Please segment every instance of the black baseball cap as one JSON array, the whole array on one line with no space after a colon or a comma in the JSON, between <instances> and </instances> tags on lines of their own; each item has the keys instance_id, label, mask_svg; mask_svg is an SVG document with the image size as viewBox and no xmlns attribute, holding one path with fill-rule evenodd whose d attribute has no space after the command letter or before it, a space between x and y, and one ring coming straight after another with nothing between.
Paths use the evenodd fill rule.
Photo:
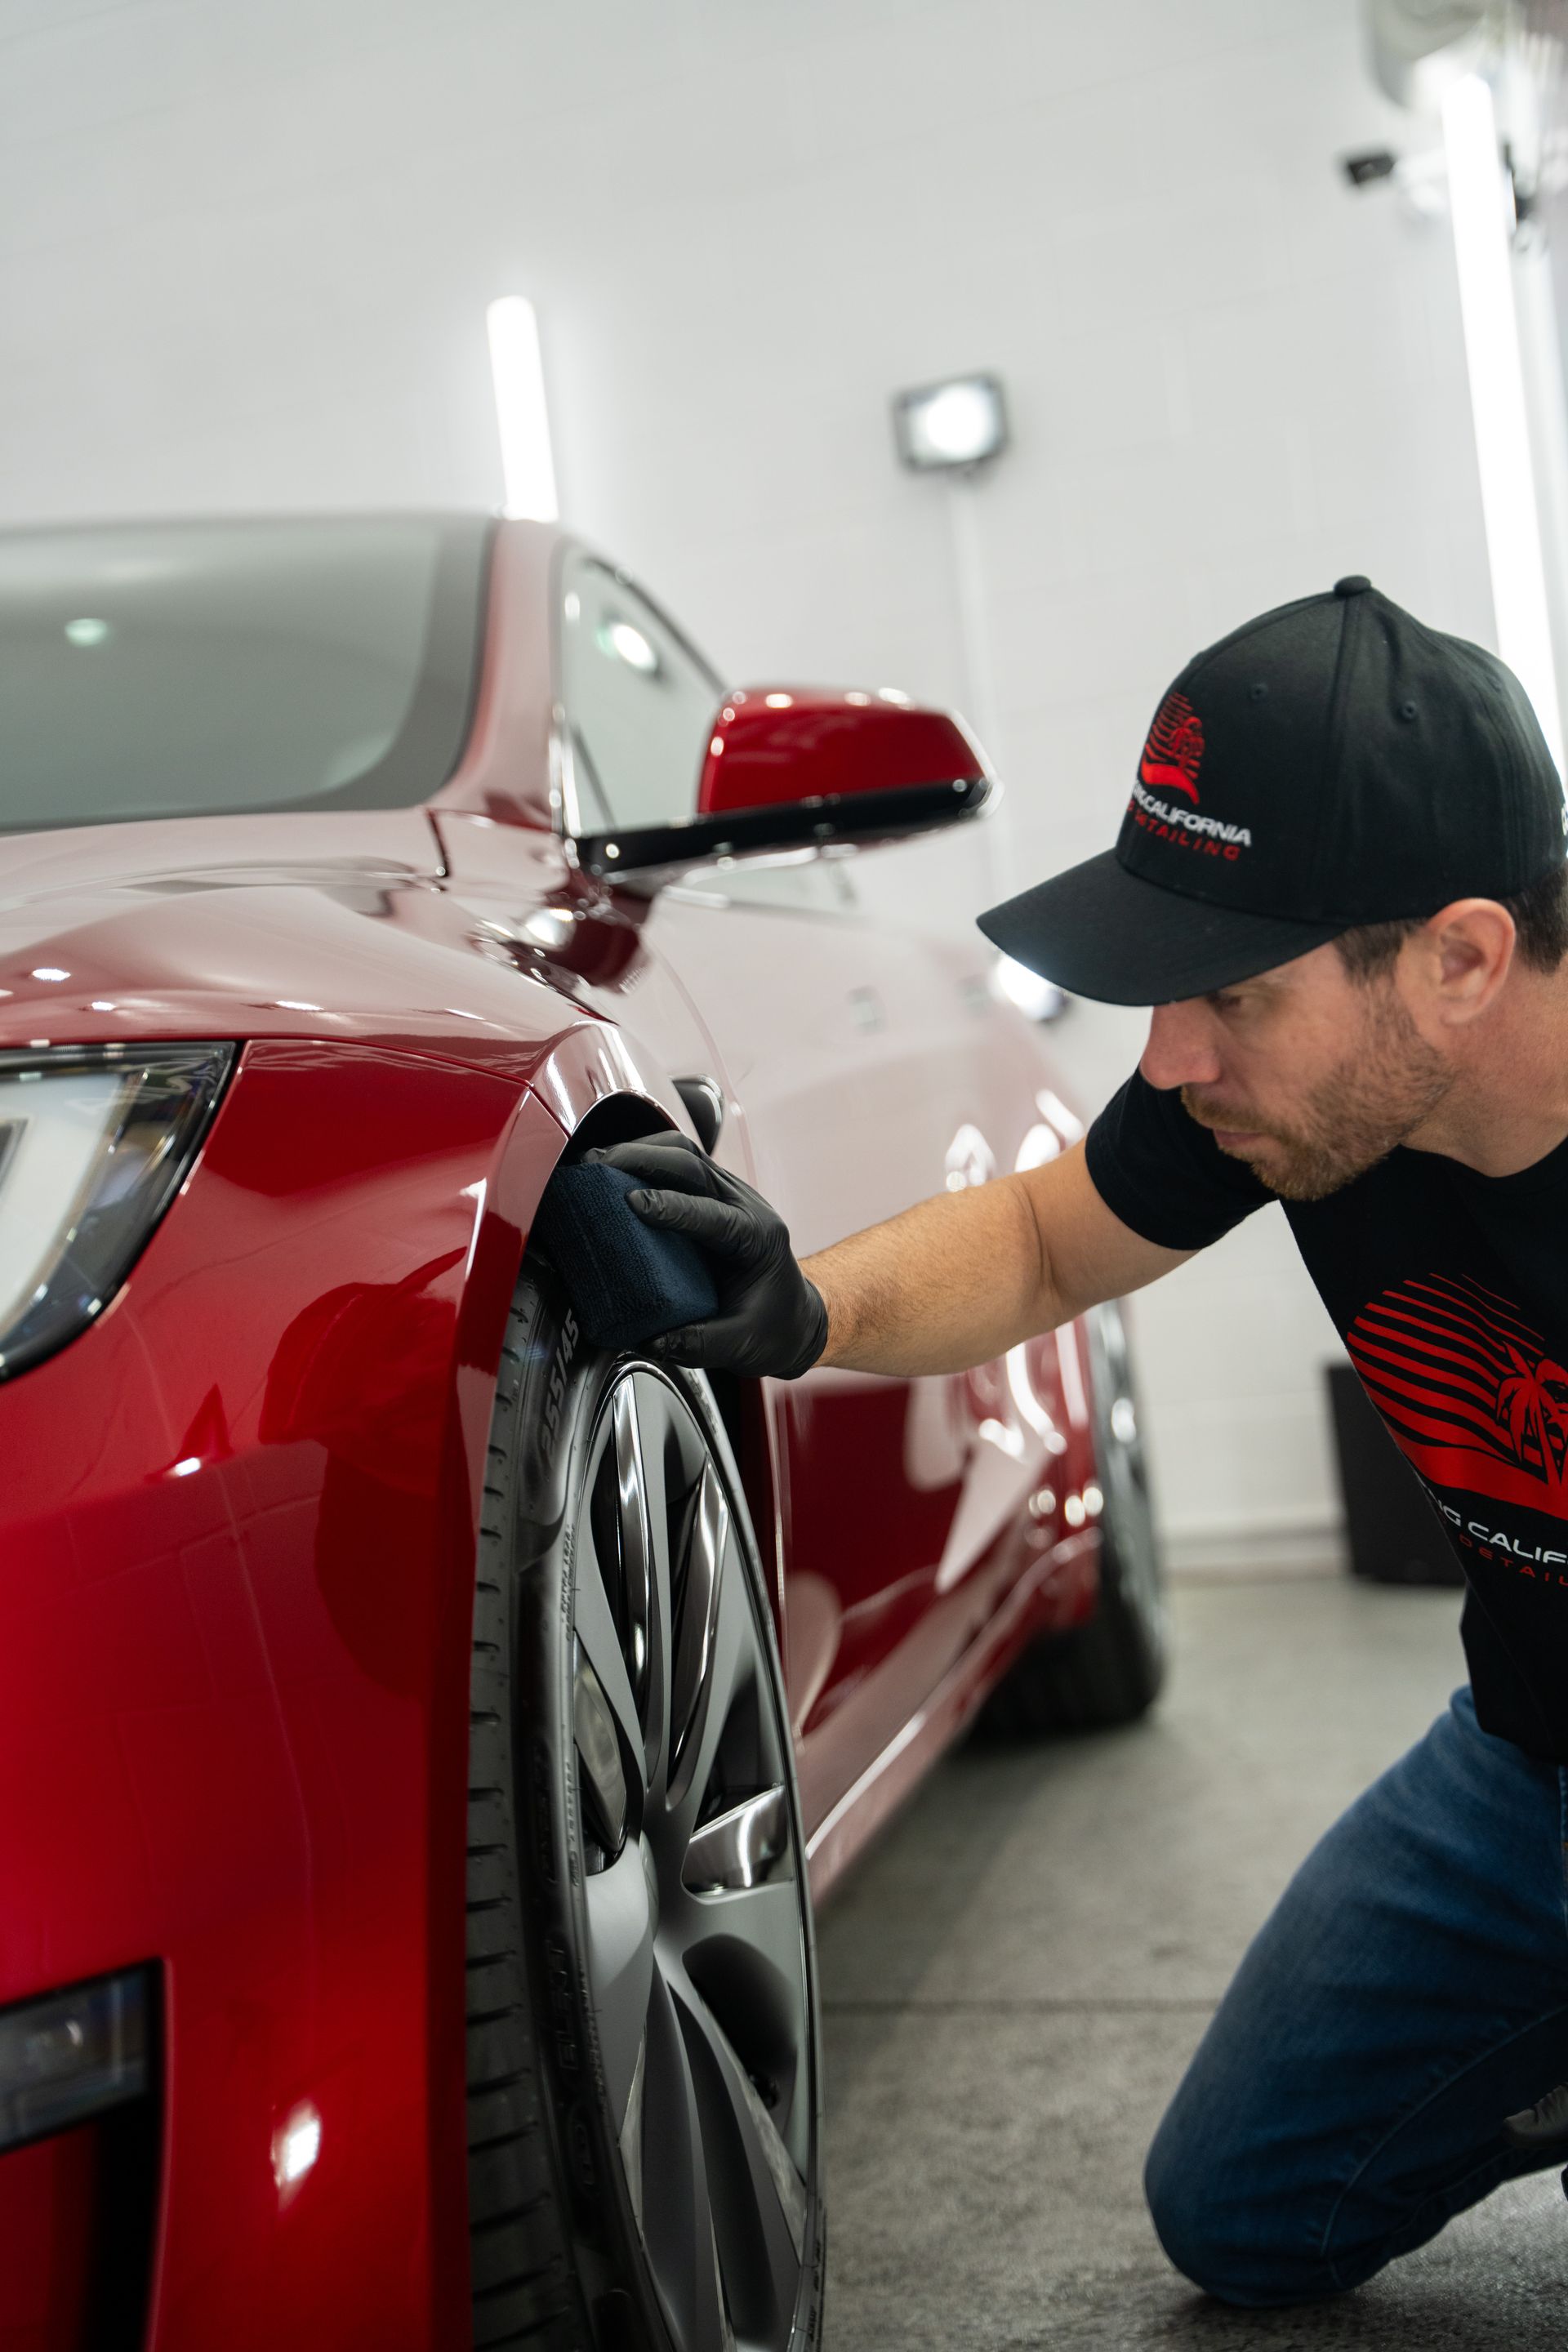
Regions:
<instances>
[{"instance_id":1,"label":"black baseball cap","mask_svg":"<svg viewBox=\"0 0 1568 2352\"><path fill-rule=\"evenodd\" d=\"M1359 925L1431 913L1458 896L1510 897L1563 863L1568 823L1561 780L1527 696L1510 668L1480 646L1427 627L1355 574L1330 591L1267 612L1193 658L1164 696L1147 737L1116 846L983 913L979 928L1005 953L1074 994L1113 1003L1147 1005L1205 994L1291 960Z\"/></svg>"}]
</instances>

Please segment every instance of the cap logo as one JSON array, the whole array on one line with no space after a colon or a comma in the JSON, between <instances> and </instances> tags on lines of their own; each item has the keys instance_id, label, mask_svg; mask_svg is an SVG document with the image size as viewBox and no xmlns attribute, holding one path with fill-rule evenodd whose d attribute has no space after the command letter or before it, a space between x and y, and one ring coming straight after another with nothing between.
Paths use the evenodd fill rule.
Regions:
<instances>
[{"instance_id":1,"label":"cap logo","mask_svg":"<svg viewBox=\"0 0 1568 2352\"><path fill-rule=\"evenodd\" d=\"M1140 761L1139 775L1144 785L1179 792L1198 803L1197 776L1205 748L1201 720L1184 696L1173 690L1167 695L1155 716Z\"/></svg>"}]
</instances>

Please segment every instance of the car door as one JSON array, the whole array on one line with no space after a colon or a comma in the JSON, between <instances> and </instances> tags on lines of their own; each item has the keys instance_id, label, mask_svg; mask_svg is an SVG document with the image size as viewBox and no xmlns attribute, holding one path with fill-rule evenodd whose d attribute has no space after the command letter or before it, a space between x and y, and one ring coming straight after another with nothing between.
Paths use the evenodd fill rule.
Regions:
<instances>
[{"instance_id":1,"label":"car door","mask_svg":"<svg viewBox=\"0 0 1568 2352\"><path fill-rule=\"evenodd\" d=\"M941 1190L979 1181L1039 1145L1038 1068L987 988L982 951L945 949L870 920L859 907L852 860L811 855L771 862L724 861L640 891L648 951L677 975L714 1045L731 1109L717 1156L753 1180L784 1214L802 1255ZM777 1444L787 1671L808 1813L832 1801L902 1729L1024 1570L1027 1499L1042 1491L1062 1408L1052 1354L1039 1349L961 1377L889 1379L821 1368L796 1383L767 1383ZM574 550L562 570L560 681L568 757L568 820L589 829L671 822L693 814L700 765L719 698L718 678L678 629L620 572Z\"/></svg>"}]
</instances>

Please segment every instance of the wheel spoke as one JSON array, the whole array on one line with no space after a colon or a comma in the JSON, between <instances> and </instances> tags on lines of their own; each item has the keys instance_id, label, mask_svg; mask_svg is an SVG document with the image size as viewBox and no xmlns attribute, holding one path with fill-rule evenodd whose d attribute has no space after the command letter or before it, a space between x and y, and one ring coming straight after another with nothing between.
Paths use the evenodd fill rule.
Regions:
<instances>
[{"instance_id":1,"label":"wheel spoke","mask_svg":"<svg viewBox=\"0 0 1568 2352\"><path fill-rule=\"evenodd\" d=\"M654 1593L653 1535L648 1505L648 1485L633 1383L625 1380L616 1389L612 1402L612 1433L625 1615L624 1644L630 1685L640 1715L646 1714Z\"/></svg>"},{"instance_id":2,"label":"wheel spoke","mask_svg":"<svg viewBox=\"0 0 1568 2352\"><path fill-rule=\"evenodd\" d=\"M668 1805L679 1826L689 1831L707 1788L717 1750L731 1706L742 1683L758 1670L757 1639L742 1574L731 1535L721 1552L702 1638L706 1670L689 1713L685 1741L668 1794ZM685 1621L679 1633L683 1651L687 1639Z\"/></svg>"},{"instance_id":3,"label":"wheel spoke","mask_svg":"<svg viewBox=\"0 0 1568 2352\"><path fill-rule=\"evenodd\" d=\"M605 2077L616 2131L626 2119L644 2041L653 1972L653 1906L641 1845L632 1840L611 1867L584 1878L584 1892L587 1921L588 1969Z\"/></svg>"},{"instance_id":4,"label":"wheel spoke","mask_svg":"<svg viewBox=\"0 0 1568 2352\"><path fill-rule=\"evenodd\" d=\"M600 1694L619 1727L626 1754L640 1770L643 1758L644 1736L619 1639L597 1559L588 1538L586 1513L579 1528L579 1549L574 1600L574 1627L577 1639L592 1668Z\"/></svg>"},{"instance_id":5,"label":"wheel spoke","mask_svg":"<svg viewBox=\"0 0 1568 2352\"><path fill-rule=\"evenodd\" d=\"M661 1794L668 1779L668 1728L670 1717L672 1573L666 1449L675 1434L669 1391L654 1377L638 1371L623 1386L630 1392L644 1486L641 1531L647 1533L648 1577L647 1634L647 1668L641 1703L646 1784L651 1794Z\"/></svg>"},{"instance_id":6,"label":"wheel spoke","mask_svg":"<svg viewBox=\"0 0 1568 2352\"><path fill-rule=\"evenodd\" d=\"M770 2113L721 2025L704 2002L677 2000L702 2109L721 2260L732 2306L745 2334L781 2347L787 2346L797 2297L807 2210L805 2183Z\"/></svg>"},{"instance_id":7,"label":"wheel spoke","mask_svg":"<svg viewBox=\"0 0 1568 2352\"><path fill-rule=\"evenodd\" d=\"M764 1882L787 1848L789 1825L785 1790L779 1784L727 1810L696 1830L689 1843L682 1875L685 1885L693 1893L749 1889Z\"/></svg>"},{"instance_id":8,"label":"wheel spoke","mask_svg":"<svg viewBox=\"0 0 1568 2352\"><path fill-rule=\"evenodd\" d=\"M711 1465L705 1464L692 1511L672 1679L672 1786L690 1775L681 1772L686 1755L709 1699L713 1654L731 1533L729 1503Z\"/></svg>"},{"instance_id":9,"label":"wheel spoke","mask_svg":"<svg viewBox=\"0 0 1568 2352\"><path fill-rule=\"evenodd\" d=\"M681 2352L730 2352L733 2340L717 2257L706 2152L686 2043L668 1987L656 1972L649 2011L644 2097L647 2112L658 2119L657 2159L643 2177L644 2241L671 2333Z\"/></svg>"},{"instance_id":10,"label":"wheel spoke","mask_svg":"<svg viewBox=\"0 0 1568 2352\"><path fill-rule=\"evenodd\" d=\"M748 2002L774 2024L768 2042L790 2053L785 2079L777 2081L773 2122L800 2169L807 2163L811 2126L808 2069L805 2057L809 2039L800 1895L791 1860L778 1863L771 1882L744 1891L690 1898L674 1921L668 1907L658 1929L663 1947L672 1956L679 1949L680 1967L706 2011L722 1988L729 2034L739 2032L735 2002ZM770 2073L778 2063L769 2057Z\"/></svg>"},{"instance_id":11,"label":"wheel spoke","mask_svg":"<svg viewBox=\"0 0 1568 2352\"><path fill-rule=\"evenodd\" d=\"M761 2195L764 2177L775 2195L797 2268L803 2254L806 2212L806 2186L764 2103L733 2052L723 2040L720 2028L713 2031L726 2059L726 2073L732 2096L739 2098L741 2117L751 2128L742 2132L755 2192Z\"/></svg>"}]
</instances>

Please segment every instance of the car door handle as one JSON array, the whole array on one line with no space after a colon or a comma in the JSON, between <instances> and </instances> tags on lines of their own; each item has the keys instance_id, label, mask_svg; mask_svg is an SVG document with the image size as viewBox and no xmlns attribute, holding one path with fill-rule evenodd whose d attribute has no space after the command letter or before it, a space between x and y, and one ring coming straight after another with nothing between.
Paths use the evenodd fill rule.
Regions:
<instances>
[{"instance_id":1,"label":"car door handle","mask_svg":"<svg viewBox=\"0 0 1568 2352\"><path fill-rule=\"evenodd\" d=\"M705 1074L674 1077L673 1085L688 1113L704 1150L712 1154L723 1128L726 1107L723 1092L716 1079Z\"/></svg>"}]
</instances>

